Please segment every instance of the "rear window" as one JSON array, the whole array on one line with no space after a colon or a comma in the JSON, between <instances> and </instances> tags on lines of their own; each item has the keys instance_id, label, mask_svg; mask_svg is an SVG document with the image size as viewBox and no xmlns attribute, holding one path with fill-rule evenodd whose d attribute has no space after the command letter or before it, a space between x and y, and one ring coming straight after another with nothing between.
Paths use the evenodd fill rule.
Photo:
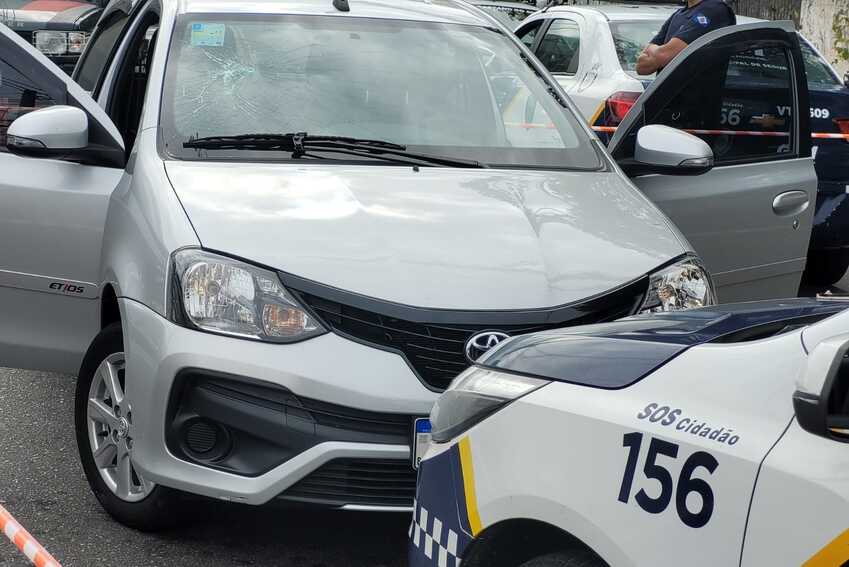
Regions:
<instances>
[{"instance_id":1,"label":"rear window","mask_svg":"<svg viewBox=\"0 0 849 567\"><path fill-rule=\"evenodd\" d=\"M659 31L663 24L662 20L653 20L649 21L629 22L611 22L610 27L617 55L622 69L633 76L638 76L636 72L636 62L639 55Z\"/></svg>"},{"instance_id":2,"label":"rear window","mask_svg":"<svg viewBox=\"0 0 849 567\"><path fill-rule=\"evenodd\" d=\"M840 86L841 83L839 79L832 71L828 65L805 40L801 40L800 43L809 87L820 86Z\"/></svg>"}]
</instances>

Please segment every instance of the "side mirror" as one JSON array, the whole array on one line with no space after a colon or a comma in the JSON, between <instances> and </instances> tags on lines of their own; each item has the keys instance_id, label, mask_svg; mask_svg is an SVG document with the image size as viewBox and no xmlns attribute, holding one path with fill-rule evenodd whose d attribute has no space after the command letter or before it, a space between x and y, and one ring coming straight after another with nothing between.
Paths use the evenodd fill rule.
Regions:
<instances>
[{"instance_id":1,"label":"side mirror","mask_svg":"<svg viewBox=\"0 0 849 567\"><path fill-rule=\"evenodd\" d=\"M830 439L849 443L849 334L844 334L820 342L809 356L805 370L800 378L793 396L793 402L796 418L802 428L810 433Z\"/></svg>"},{"instance_id":2,"label":"side mirror","mask_svg":"<svg viewBox=\"0 0 849 567\"><path fill-rule=\"evenodd\" d=\"M634 159L637 165L650 172L683 175L694 175L708 172L714 165L714 156L712 150L708 144L701 139L691 134L668 126L655 124L642 127L637 133Z\"/></svg>"},{"instance_id":3,"label":"side mirror","mask_svg":"<svg viewBox=\"0 0 849 567\"><path fill-rule=\"evenodd\" d=\"M88 119L84 111L75 107L59 105L35 110L14 120L7 130L7 149L14 154L31 157L69 157L87 148L89 142Z\"/></svg>"},{"instance_id":4,"label":"side mirror","mask_svg":"<svg viewBox=\"0 0 849 567\"><path fill-rule=\"evenodd\" d=\"M849 87L849 71L847 71L844 75L843 77L843 81L845 86Z\"/></svg>"}]
</instances>

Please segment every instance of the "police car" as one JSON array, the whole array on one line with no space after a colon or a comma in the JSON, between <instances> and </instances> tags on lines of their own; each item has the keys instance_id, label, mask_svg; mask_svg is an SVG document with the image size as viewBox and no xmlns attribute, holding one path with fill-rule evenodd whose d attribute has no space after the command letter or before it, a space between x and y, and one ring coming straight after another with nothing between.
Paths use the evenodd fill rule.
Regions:
<instances>
[{"instance_id":1,"label":"police car","mask_svg":"<svg viewBox=\"0 0 849 567\"><path fill-rule=\"evenodd\" d=\"M414 518L409 529L410 566L571 566L686 564L712 566L845 565L849 557L847 466L849 459L849 312L841 300L798 299L721 306L672 314L649 314L609 323L521 336L500 343L454 380L431 411L432 438L420 463Z\"/></svg>"},{"instance_id":2,"label":"police car","mask_svg":"<svg viewBox=\"0 0 849 567\"><path fill-rule=\"evenodd\" d=\"M515 32L554 75L603 140L609 139L645 88L653 81L654 76L639 76L635 70L637 57L676 8L675 6L613 4L604 6L561 6L548 8L528 17ZM817 203L805 279L813 284L830 285L841 278L849 266L849 204L847 198L849 171L845 165L849 160L849 90L834 69L812 44L800 35L800 45L810 93L810 121L819 182ZM781 132L782 109L743 100L728 101L716 110L712 124L702 124L699 135L712 144L733 148L731 141L745 139L749 147L772 151L764 132ZM749 57L732 62L732 70L739 78L751 81L755 65L772 65L769 61L756 61ZM761 84L776 84L777 75L761 77ZM762 21L738 16L738 25Z\"/></svg>"}]
</instances>

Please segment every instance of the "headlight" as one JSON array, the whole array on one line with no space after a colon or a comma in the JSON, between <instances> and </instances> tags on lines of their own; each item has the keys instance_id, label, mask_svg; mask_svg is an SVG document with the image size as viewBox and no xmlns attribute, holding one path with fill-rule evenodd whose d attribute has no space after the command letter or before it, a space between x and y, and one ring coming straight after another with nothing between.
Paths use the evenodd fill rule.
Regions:
<instances>
[{"instance_id":1,"label":"headlight","mask_svg":"<svg viewBox=\"0 0 849 567\"><path fill-rule=\"evenodd\" d=\"M44 30L34 31L33 38L33 43L38 50L47 55L81 54L86 44L88 37L88 33L84 32L72 32Z\"/></svg>"},{"instance_id":2,"label":"headlight","mask_svg":"<svg viewBox=\"0 0 849 567\"><path fill-rule=\"evenodd\" d=\"M465 431L491 414L513 401L549 383L545 380L518 375L509 374L473 367L458 376L437 400L431 412L432 437L435 442L445 442Z\"/></svg>"},{"instance_id":3,"label":"headlight","mask_svg":"<svg viewBox=\"0 0 849 567\"><path fill-rule=\"evenodd\" d=\"M667 311L676 311L707 306L716 304L716 298L711 277L699 259L693 256L688 256L681 260L656 272L650 276L650 282L648 291L639 312L644 313Z\"/></svg>"},{"instance_id":4,"label":"headlight","mask_svg":"<svg viewBox=\"0 0 849 567\"><path fill-rule=\"evenodd\" d=\"M283 286L274 272L231 259L195 249L185 249L174 253L172 261L172 283L170 289L170 317L173 321L208 332L278 343L300 341L326 332L319 322L305 310Z\"/></svg>"}]
</instances>

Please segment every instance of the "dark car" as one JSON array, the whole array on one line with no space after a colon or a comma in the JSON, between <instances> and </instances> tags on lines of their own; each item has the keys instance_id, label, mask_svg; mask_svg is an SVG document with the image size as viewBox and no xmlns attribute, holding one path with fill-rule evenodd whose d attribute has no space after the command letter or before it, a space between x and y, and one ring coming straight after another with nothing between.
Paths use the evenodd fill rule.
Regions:
<instances>
[{"instance_id":1,"label":"dark car","mask_svg":"<svg viewBox=\"0 0 849 567\"><path fill-rule=\"evenodd\" d=\"M849 84L844 82L815 50L803 40L802 49L809 85L811 130L814 136L813 145L817 175L819 180L817 202L806 270L804 277L811 284L830 285L838 281L846 274L849 263Z\"/></svg>"},{"instance_id":2,"label":"dark car","mask_svg":"<svg viewBox=\"0 0 849 567\"><path fill-rule=\"evenodd\" d=\"M12 29L43 53L67 73L71 73L85 47L90 33L99 18L102 8L98 3L72 0L0 0L0 22Z\"/></svg>"}]
</instances>

